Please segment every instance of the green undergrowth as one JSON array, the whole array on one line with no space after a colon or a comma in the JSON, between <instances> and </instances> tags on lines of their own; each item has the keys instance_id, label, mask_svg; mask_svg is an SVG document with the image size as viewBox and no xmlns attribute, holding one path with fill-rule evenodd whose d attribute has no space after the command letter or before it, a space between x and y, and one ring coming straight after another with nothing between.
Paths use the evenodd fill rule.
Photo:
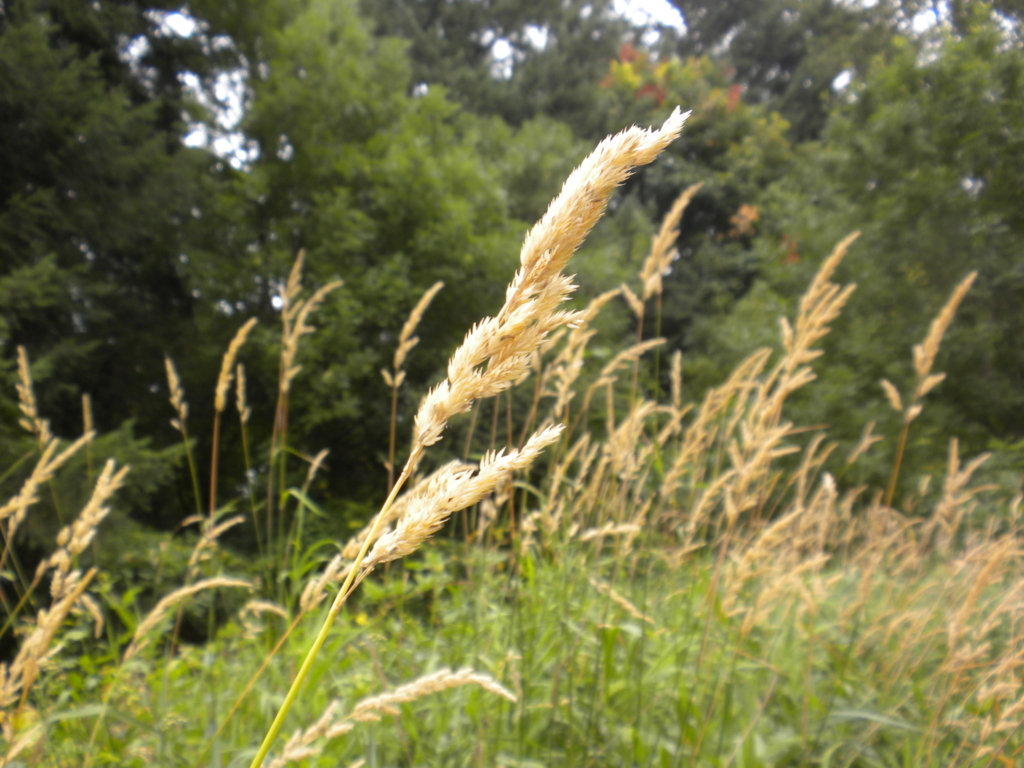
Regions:
<instances>
[{"instance_id":1,"label":"green undergrowth","mask_svg":"<svg viewBox=\"0 0 1024 768\"><path fill-rule=\"evenodd\" d=\"M458 688L401 705L400 716L358 724L350 733L331 741L308 766L346 766L362 758L368 766L738 766L905 766L953 764L958 742L928 733L933 710L929 683L941 660L942 647L926 643L915 666L896 679L885 673L893 639L866 637L865 628L886 612L909 607L882 589L851 616L847 610L858 588L858 572L839 569L816 577L829 589L809 606L798 596L782 599L752 628L743 628L743 610L727 612L715 585L716 559L700 554L673 568L652 552L625 557L575 544L552 556L513 558L509 554L449 540L365 583L360 597L336 625L285 727L286 733L314 722L334 698L346 712L361 698L390 689L438 668L469 666L493 676L518 697L516 705L478 689ZM94 765L245 766L255 752L252 734L271 719L319 622L307 615L206 755L200 759L216 728L284 628L284 619L265 615L262 629L250 636L233 620L206 646L184 646L168 661L166 641L120 670L113 660L88 653L61 655L62 674L50 675L38 698L51 704L41 715L51 723L39 765L79 765L100 708L100 692L114 688L92 758ZM926 599L925 579L916 599Z\"/></svg>"}]
</instances>

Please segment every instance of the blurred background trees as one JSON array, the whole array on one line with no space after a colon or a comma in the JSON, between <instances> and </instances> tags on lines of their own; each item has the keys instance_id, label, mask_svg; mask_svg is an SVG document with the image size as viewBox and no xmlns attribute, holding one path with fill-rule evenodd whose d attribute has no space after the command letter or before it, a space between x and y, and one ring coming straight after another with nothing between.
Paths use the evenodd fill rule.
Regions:
<instances>
[{"instance_id":1,"label":"blurred background trees","mask_svg":"<svg viewBox=\"0 0 1024 768\"><path fill-rule=\"evenodd\" d=\"M646 23L607 0L554 3L537 0L196 0L187 6L160 0L6 0L0 20L0 364L9 384L0 393L0 451L7 466L32 449L33 440L17 427L16 348L28 349L42 412L65 438L82 433L82 395L89 393L106 452L135 465L121 519L171 529L193 509L179 435L171 427L163 357L173 357L185 385L196 457L208 456L214 384L227 340L252 315L261 321L241 356L247 370L253 441L268 446L276 396L281 294L296 252L306 249L306 287L345 280L311 320L319 329L303 340L289 418L294 450L305 455L331 449L316 495L339 522L381 498L390 401L382 378L407 311L435 280L447 283L421 324L399 410L407 417L472 321L498 306L523 234L594 140L631 123L656 124L677 104L694 111L683 136L660 163L631 179L580 255L576 269L587 295L634 280L658 222L684 186L705 183L687 213L661 311L644 328L683 350L687 391L694 398L758 345L777 345L777 326L830 246L854 228L864 231L843 269L859 286L820 364L815 399L794 404L797 423L829 425L832 438L854 442L866 420L877 419L887 440L873 471L884 475L898 425L877 381L911 382L911 350L954 285L973 268L980 276L947 338L937 368L950 376L929 398L908 454L907 483L945 456L945 434L960 434L969 453L997 444L1013 458L1013 442L1023 438L1024 358L1019 341L1024 321L1024 82L1019 3L842 2L838 0L674 0L680 24ZM235 420L225 418L221 463L227 496L265 482L265 465L245 476ZM621 348L634 333L625 306L611 311L594 355Z\"/></svg>"}]
</instances>

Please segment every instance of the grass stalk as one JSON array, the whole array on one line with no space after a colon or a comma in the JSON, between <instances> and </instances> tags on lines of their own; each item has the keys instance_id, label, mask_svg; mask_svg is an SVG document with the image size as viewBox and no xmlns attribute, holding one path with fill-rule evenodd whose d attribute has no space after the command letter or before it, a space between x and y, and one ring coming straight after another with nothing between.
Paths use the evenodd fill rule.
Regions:
<instances>
[{"instance_id":1,"label":"grass stalk","mask_svg":"<svg viewBox=\"0 0 1024 768\"><path fill-rule=\"evenodd\" d=\"M215 513L217 493L218 461L220 434L220 411L215 411L213 421L210 472L209 495L208 516L212 519Z\"/></svg>"},{"instance_id":2,"label":"grass stalk","mask_svg":"<svg viewBox=\"0 0 1024 768\"><path fill-rule=\"evenodd\" d=\"M387 490L389 493L394 485L394 469L396 442L398 397L398 385L393 383L391 389L391 401L389 431L389 444L387 468L388 475L387 482Z\"/></svg>"},{"instance_id":3,"label":"grass stalk","mask_svg":"<svg viewBox=\"0 0 1024 768\"><path fill-rule=\"evenodd\" d=\"M372 544L376 539L386 515L419 458L419 452L415 447L413 452L375 519L374 524L364 542L330 608L313 643L307 653L286 695L284 700L249 768L260 768L280 730L320 650L324 643L337 616L353 588L357 574Z\"/></svg>"},{"instance_id":4,"label":"grass stalk","mask_svg":"<svg viewBox=\"0 0 1024 768\"><path fill-rule=\"evenodd\" d=\"M889 480L885 491L884 502L885 506L891 506L898 480L909 431L910 421L905 418L902 422Z\"/></svg>"},{"instance_id":5,"label":"grass stalk","mask_svg":"<svg viewBox=\"0 0 1024 768\"><path fill-rule=\"evenodd\" d=\"M251 479L252 467L248 441L247 426L245 421L240 421L240 428L246 479L246 491L258 549L261 556L265 555L264 543L253 491L253 483Z\"/></svg>"}]
</instances>

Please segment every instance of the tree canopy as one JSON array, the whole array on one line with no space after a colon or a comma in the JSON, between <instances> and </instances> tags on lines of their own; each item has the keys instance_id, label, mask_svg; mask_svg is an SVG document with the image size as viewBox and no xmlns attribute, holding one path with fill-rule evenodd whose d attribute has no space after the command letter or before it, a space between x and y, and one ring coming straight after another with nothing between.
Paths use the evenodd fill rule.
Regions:
<instances>
[{"instance_id":1,"label":"tree canopy","mask_svg":"<svg viewBox=\"0 0 1024 768\"><path fill-rule=\"evenodd\" d=\"M864 232L843 269L859 285L842 338L819 365L817 400L798 404L804 421L832 425L837 436L853 442L864 420L848 403L876 412L889 433L898 427L878 381L910 382L910 350L953 287L972 269L980 273L940 356L948 378L932 395L916 435L922 468L945 452L932 436L953 429L974 449L1023 437L1022 277L1024 96L1019 2L950 3L947 16L918 24L932 6L915 2L675 0L686 28L639 27L616 14L611 0L554 3L531 0L266 0L234 2L11 0L0 18L0 358L7 379L15 381L18 346L28 351L41 410L65 438L82 433L82 394L111 450L142 468L124 515L169 528L190 513L184 451L172 426L164 358L175 361L189 402L193 451L208 454L216 376L227 341L250 316L260 320L243 352L256 443L269 446L277 388L282 296L295 255L305 252L304 294L341 279L310 320L317 330L302 339L289 417L292 449L305 457L329 447L331 472L320 481L326 505L339 511L378 498L384 485L390 398L379 370L388 367L402 322L429 285L446 283L422 323L398 409L406 415L443 369L445 357L473 321L498 306L523 234L595 138L629 125L659 123L676 104L694 112L663 163L632 178L586 246L579 278L588 294L634 280L654 228L684 187L704 183L685 216L663 303L642 329L685 351L686 384L695 395L758 344L776 344L776 317L791 309L808 275L838 239L856 228ZM18 403L10 386L0 394L2 455L11 464L33 444L17 426ZM609 313L607 351L633 335L624 305ZM237 448L240 426L225 419L221 440ZM244 476L239 451L224 450L231 472ZM256 465L248 482L261 488L268 467Z\"/></svg>"}]
</instances>

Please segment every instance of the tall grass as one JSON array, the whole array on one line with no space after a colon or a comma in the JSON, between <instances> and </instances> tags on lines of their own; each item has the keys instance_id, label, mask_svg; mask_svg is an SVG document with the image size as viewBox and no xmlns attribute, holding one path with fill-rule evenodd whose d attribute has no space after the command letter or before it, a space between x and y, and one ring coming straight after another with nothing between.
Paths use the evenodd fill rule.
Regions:
<instances>
[{"instance_id":1,"label":"tall grass","mask_svg":"<svg viewBox=\"0 0 1024 768\"><path fill-rule=\"evenodd\" d=\"M675 257L671 247L696 188L685 191L665 220L637 282L594 298L584 310L560 309L574 288L564 269L616 187L636 165L650 162L683 126L678 112L659 131L630 130L601 144L574 174L527 239L503 308L473 328L417 411L407 462L395 473L398 393L416 325L440 286L433 286L413 309L385 380L391 402L387 495L379 514L329 558L302 548L303 505L325 453L311 460L301 492L285 492L289 394L309 316L337 284L302 297L301 254L288 281L267 496L258 502L247 482L248 518L218 504L218 424L233 382L243 430L249 415L236 354L252 324L245 324L228 348L216 388L210 495L203 505L186 428L188 406L172 363L167 363L174 422L185 440L200 528L180 586L142 613L132 595L115 595L86 564L96 533L128 471L110 462L31 580L14 572L4 631L18 633L17 651L0 670L4 765L191 765L726 766L1013 766L1023 759L1024 582L1020 543L1022 501L976 481L987 456L964 461L953 437L944 480L895 499L909 425L943 375L932 372L940 344L974 275L962 282L913 353L915 388L906 398L888 381L882 385L903 420L886 489L844 484L846 468L887 444L868 421L858 447L840 458L824 430L792 424L786 419L786 399L814 382L818 345L854 292L836 278L856 236L844 239L824 261L792 317L780 319L779 351L756 350L698 404L683 403L680 355L672 354L665 398L659 375L641 377L645 356L661 353L665 340L645 337L646 302L662 296L661 274ZM14 560L17 529L66 460L91 442L92 431L63 448L36 407L28 355L21 351L18 389L26 428L38 446L38 462L0 512L5 562ZM422 459L453 418L493 399L491 434L467 438L466 458L507 431L507 448L420 474ZM206 601L219 588L251 597L203 648L180 644L176 628L187 600ZM596 313L622 295L638 320L635 341L595 371L586 354ZM253 524L259 546L276 565L275 579L261 581L223 573L218 540L227 529ZM501 414L500 399L515 384L532 388L527 412ZM419 549L463 508L463 529Z\"/></svg>"}]
</instances>

